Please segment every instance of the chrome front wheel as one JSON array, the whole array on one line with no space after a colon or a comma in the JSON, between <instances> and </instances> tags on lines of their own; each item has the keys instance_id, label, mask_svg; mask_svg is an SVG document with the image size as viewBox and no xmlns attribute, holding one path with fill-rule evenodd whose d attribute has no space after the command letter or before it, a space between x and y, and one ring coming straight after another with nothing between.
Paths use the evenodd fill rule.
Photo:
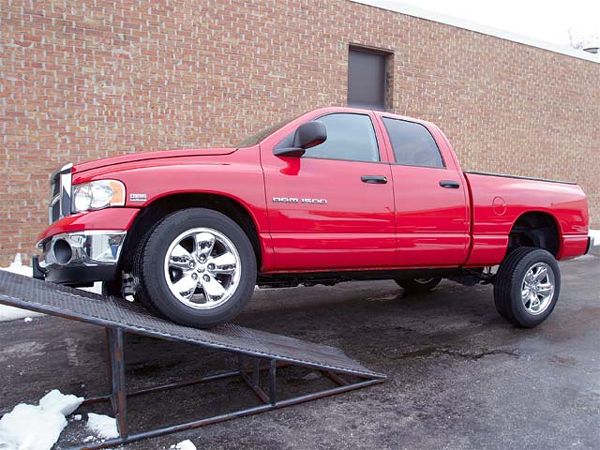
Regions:
<instances>
[{"instance_id":1,"label":"chrome front wheel","mask_svg":"<svg viewBox=\"0 0 600 450\"><path fill-rule=\"evenodd\" d=\"M237 289L241 275L242 266L239 254L233 242L219 231L209 228L194 228L179 234L171 243L167 251L164 261L164 275L168 286L172 294L183 304L195 309L211 309L219 307L230 299Z\"/></svg>"},{"instance_id":2,"label":"chrome front wheel","mask_svg":"<svg viewBox=\"0 0 600 450\"><path fill-rule=\"evenodd\" d=\"M151 311L178 323L199 328L211 327L231 320L237 316L253 295L257 277L257 257L247 234L234 220L219 212L202 208L189 208L169 214L154 228L138 254L134 267L134 275L139 281L136 298Z\"/></svg>"}]
</instances>

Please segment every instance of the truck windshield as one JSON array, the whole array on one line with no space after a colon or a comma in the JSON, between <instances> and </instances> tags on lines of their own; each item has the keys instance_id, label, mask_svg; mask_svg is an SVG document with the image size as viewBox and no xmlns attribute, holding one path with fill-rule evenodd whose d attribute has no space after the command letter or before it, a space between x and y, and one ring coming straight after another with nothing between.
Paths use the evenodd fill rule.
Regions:
<instances>
[{"instance_id":1,"label":"truck windshield","mask_svg":"<svg viewBox=\"0 0 600 450\"><path fill-rule=\"evenodd\" d=\"M254 135L250 136L246 138L237 145L238 148L243 147L248 147L256 145L271 134L297 118L299 115L289 118L274 125L268 127L262 130L258 133Z\"/></svg>"}]
</instances>

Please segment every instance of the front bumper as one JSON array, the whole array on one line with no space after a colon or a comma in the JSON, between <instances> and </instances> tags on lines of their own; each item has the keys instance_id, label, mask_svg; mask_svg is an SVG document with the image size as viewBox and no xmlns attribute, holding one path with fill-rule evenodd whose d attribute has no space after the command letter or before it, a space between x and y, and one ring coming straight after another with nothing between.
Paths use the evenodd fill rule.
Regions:
<instances>
[{"instance_id":1,"label":"front bumper","mask_svg":"<svg viewBox=\"0 0 600 450\"><path fill-rule=\"evenodd\" d=\"M590 254L598 256L600 256L600 232L598 231L593 231L595 232L590 232L588 236L588 244L586 252L586 254Z\"/></svg>"},{"instance_id":2,"label":"front bumper","mask_svg":"<svg viewBox=\"0 0 600 450\"><path fill-rule=\"evenodd\" d=\"M62 284L66 284L74 286L85 286L97 281L109 281L115 279L121 252L126 235L126 231L96 230L57 234L38 244L42 251L41 255L33 260L34 277Z\"/></svg>"}]
</instances>

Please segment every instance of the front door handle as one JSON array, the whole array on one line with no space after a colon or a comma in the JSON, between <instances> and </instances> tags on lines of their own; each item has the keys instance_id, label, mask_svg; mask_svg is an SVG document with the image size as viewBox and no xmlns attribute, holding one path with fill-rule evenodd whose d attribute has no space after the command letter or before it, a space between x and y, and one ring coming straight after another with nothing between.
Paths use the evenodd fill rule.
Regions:
<instances>
[{"instance_id":1,"label":"front door handle","mask_svg":"<svg viewBox=\"0 0 600 450\"><path fill-rule=\"evenodd\" d=\"M361 181L365 183L372 184L386 184L387 182L387 177L378 175L364 175L362 176L361 177Z\"/></svg>"},{"instance_id":2,"label":"front door handle","mask_svg":"<svg viewBox=\"0 0 600 450\"><path fill-rule=\"evenodd\" d=\"M457 182L452 180L441 180L440 182L439 180L439 185L444 188L453 189L457 189L460 187L460 183Z\"/></svg>"}]
</instances>

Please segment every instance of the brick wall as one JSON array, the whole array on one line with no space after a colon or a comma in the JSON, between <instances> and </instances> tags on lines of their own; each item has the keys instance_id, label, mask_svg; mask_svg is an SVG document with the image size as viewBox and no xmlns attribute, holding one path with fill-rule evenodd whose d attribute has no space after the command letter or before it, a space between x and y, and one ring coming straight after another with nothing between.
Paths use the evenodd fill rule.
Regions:
<instances>
[{"instance_id":1,"label":"brick wall","mask_svg":"<svg viewBox=\"0 0 600 450\"><path fill-rule=\"evenodd\" d=\"M0 263L6 263L17 252L31 254L36 234L45 227L47 219L48 173L64 163L138 151L233 143L269 123L320 106L345 104L346 96L348 46L353 43L393 51L392 110L437 122L447 133L466 168L579 181L589 195L594 225L600 226L600 65L485 35L342 0L289 0L249 1L121 0L25 1L3 0L0 4L0 116L2 178L0 182Z\"/></svg>"}]
</instances>

